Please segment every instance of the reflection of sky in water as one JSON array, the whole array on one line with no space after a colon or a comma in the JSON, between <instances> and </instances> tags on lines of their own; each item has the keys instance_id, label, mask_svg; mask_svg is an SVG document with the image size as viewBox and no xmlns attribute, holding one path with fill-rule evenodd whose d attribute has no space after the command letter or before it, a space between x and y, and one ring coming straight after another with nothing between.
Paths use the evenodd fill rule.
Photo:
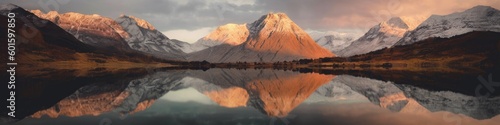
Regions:
<instances>
[{"instance_id":1,"label":"reflection of sky in water","mask_svg":"<svg viewBox=\"0 0 500 125\"><path fill-rule=\"evenodd\" d=\"M276 84L280 87L271 89L264 87L274 87L268 86L261 87L248 82L255 79L249 79L241 84L232 85L230 81L225 84L211 84L196 78L180 78L183 84L175 87L159 98L148 108L142 111L126 115L115 112L110 112L95 116L66 117L50 118L46 116L39 119L28 118L16 123L20 125L35 125L60 124L83 125L95 124L100 125L163 124L180 124L190 125L194 124L221 125L256 124L260 125L277 124L331 124L354 125L376 124L380 125L419 124L477 124L494 125L500 122L500 116L484 119L479 121L469 116L447 112L449 110L477 115L485 115L483 110L475 112L462 104L457 102L463 102L468 99L473 101L474 97L451 92L434 92L419 88L366 78L343 75L338 76L326 83L322 83L314 89L308 96L289 112L287 117L275 118L268 116L265 112L273 112L268 107L256 105L259 100L274 103L287 100L278 98L288 98L288 100L296 100L296 94L309 94L302 91L295 93L282 93L286 87L290 88L305 85L301 83L285 82L293 84L278 84L274 81L285 81L293 78L297 78L297 74L282 73L287 74L277 78L273 77L270 81L262 80L270 85ZM207 94L207 92L223 92L218 94L234 94L242 91L226 91L230 90L240 90L232 88L245 88L244 92L250 94L247 102L232 108L220 104L227 101L242 102L238 99L221 97ZM275 95L267 97L254 92L267 92ZM293 106L294 101L290 101L283 106ZM315 75L306 75L302 78L313 78ZM495 106L482 105L495 110ZM241 76L249 76L243 72ZM157 77L164 77L163 73ZM222 88L218 85L227 85ZM239 73L234 71L231 75ZM231 77L237 80L241 78ZM286 77L290 75L296 77Z\"/></svg>"},{"instance_id":2,"label":"reflection of sky in water","mask_svg":"<svg viewBox=\"0 0 500 125\"><path fill-rule=\"evenodd\" d=\"M161 99L176 102L192 102L204 104L214 104L214 105L216 104L205 95L193 88L184 88L186 89L174 90L169 92L165 95L160 98Z\"/></svg>"}]
</instances>

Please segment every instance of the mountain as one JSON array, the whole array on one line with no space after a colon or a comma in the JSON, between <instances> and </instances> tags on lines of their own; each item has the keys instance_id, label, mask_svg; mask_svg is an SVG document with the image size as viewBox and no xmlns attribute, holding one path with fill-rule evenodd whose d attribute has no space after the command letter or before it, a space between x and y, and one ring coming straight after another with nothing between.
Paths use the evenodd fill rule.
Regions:
<instances>
[{"instance_id":1,"label":"mountain","mask_svg":"<svg viewBox=\"0 0 500 125\"><path fill-rule=\"evenodd\" d=\"M421 24L414 30L404 35L404 37L395 44L395 46L412 44L432 37L439 38L449 38L454 36L463 34L474 31L487 31L500 32L500 22L497 20L500 20L500 11L494 8L486 6L476 6L472 8L464 11L442 16L438 15L433 15L426 20Z\"/></svg>"},{"instance_id":2,"label":"mountain","mask_svg":"<svg viewBox=\"0 0 500 125\"><path fill-rule=\"evenodd\" d=\"M284 13L270 13L263 16L258 20L250 24L246 24L246 30L248 30L249 34L245 41L239 45L235 46L227 44L223 44L205 49L201 51L189 54L189 60L206 60L210 62L241 62L245 61L250 62L263 62L288 61L305 58L313 58L330 57L334 56L332 53L316 44L312 38L298 26ZM241 33L246 31L237 31Z\"/></svg>"},{"instance_id":3,"label":"mountain","mask_svg":"<svg viewBox=\"0 0 500 125\"><path fill-rule=\"evenodd\" d=\"M65 98L50 108L36 112L30 117L37 118L41 118L44 116L48 116L52 118L56 118L61 116L70 117L79 117L89 115L96 116L110 112L116 112L124 114L130 114L142 111L151 106L159 98L167 93L176 86L180 84L185 76L184 71L170 71L168 72L157 72L143 76L144 77L128 80L118 80L111 84L106 84L105 82L93 83L82 87L71 95Z\"/></svg>"},{"instance_id":4,"label":"mountain","mask_svg":"<svg viewBox=\"0 0 500 125\"><path fill-rule=\"evenodd\" d=\"M27 65L32 65L38 62L45 64L56 61L63 61L78 60L77 55L84 56L90 53L98 51L97 47L90 46L81 42L72 35L52 22L42 19L20 7L12 4L2 4L0 7L0 18L7 20L8 19L7 14L11 12L16 14L16 28L13 30L20 31L26 31L24 32L20 32L16 34L16 46L23 46L16 49L16 62ZM1 21L2 27L0 28L7 29L7 21ZM1 47L7 49L7 44L3 44ZM7 30L2 30L1 33L7 34ZM7 39L7 35L3 36L0 36L3 39ZM37 66L41 68L41 65Z\"/></svg>"},{"instance_id":5,"label":"mountain","mask_svg":"<svg viewBox=\"0 0 500 125\"><path fill-rule=\"evenodd\" d=\"M175 60L184 60L185 55L184 50L189 49L189 44L178 40L171 40L160 32L155 29L151 24L144 20L130 16L123 15L115 20L95 14L89 15L71 12L60 14L54 10L47 13L44 13L39 10L31 10L31 12L41 18L46 19L56 24L71 34L84 43L99 48L113 50L117 50L120 52L141 52L150 54L156 57Z\"/></svg>"},{"instance_id":6,"label":"mountain","mask_svg":"<svg viewBox=\"0 0 500 125\"><path fill-rule=\"evenodd\" d=\"M347 47L352 44L353 41L359 38L362 34L353 33L333 32L322 32L314 31L312 32L308 32L309 34L316 42L318 44L324 48L331 51L331 52L335 54L339 52L341 50Z\"/></svg>"},{"instance_id":7,"label":"mountain","mask_svg":"<svg viewBox=\"0 0 500 125\"><path fill-rule=\"evenodd\" d=\"M283 71L268 69L249 69L244 71L235 69L209 69L209 71L205 71L193 70L188 73L190 77L200 79L207 82L195 84L191 83L187 86L192 87L204 94L212 100L222 106L233 108L249 106L255 108L264 114L274 117L286 117L292 110L298 106L317 90L319 87L332 80L335 76L331 75L323 75L315 73L301 73L289 71Z\"/></svg>"},{"instance_id":8,"label":"mountain","mask_svg":"<svg viewBox=\"0 0 500 125\"><path fill-rule=\"evenodd\" d=\"M388 64L395 68L406 67L406 70L429 71L464 72L477 72L486 70L500 69L496 64L500 64L500 59L498 58L500 55L499 46L500 32L482 31L475 31L447 38L430 38L408 45L392 47L374 51L366 54L358 55L347 58L342 58L338 61L332 61L335 63L347 63L354 64L358 66L363 65L378 67ZM428 67L435 67L437 68L416 69L408 67Z\"/></svg>"},{"instance_id":9,"label":"mountain","mask_svg":"<svg viewBox=\"0 0 500 125\"><path fill-rule=\"evenodd\" d=\"M381 23L373 27L365 34L358 39L352 42L352 44L342 50L338 51L336 54L343 57L347 57L366 53L384 48L393 46L397 42L401 39L406 32L414 29L417 25L421 23L424 19L423 17L394 17L386 21Z\"/></svg>"},{"instance_id":10,"label":"mountain","mask_svg":"<svg viewBox=\"0 0 500 125\"><path fill-rule=\"evenodd\" d=\"M99 48L115 50L124 51L132 51L124 39L130 36L124 31L120 25L113 20L109 18L103 17L99 15L86 15L78 13L71 12L60 14L56 11L52 11L45 13L39 10L31 10L32 13L39 17L50 21L56 24L65 30L70 33L82 42L95 47Z\"/></svg>"},{"instance_id":11,"label":"mountain","mask_svg":"<svg viewBox=\"0 0 500 125\"><path fill-rule=\"evenodd\" d=\"M125 32L129 34L124 37L125 40L132 49L151 54L157 57L169 58L178 59L184 59L185 53L190 47L188 43L177 40L170 39L159 31L154 28L150 23L142 19L136 17L130 16L122 15L116 19L116 23L117 23L122 27Z\"/></svg>"},{"instance_id":12,"label":"mountain","mask_svg":"<svg viewBox=\"0 0 500 125\"><path fill-rule=\"evenodd\" d=\"M226 44L234 46L241 44L246 41L249 34L249 30L247 28L247 24L227 24L219 27L208 35L200 39L196 42L192 44L192 52L203 50L207 48L223 44Z\"/></svg>"},{"instance_id":13,"label":"mountain","mask_svg":"<svg viewBox=\"0 0 500 125\"><path fill-rule=\"evenodd\" d=\"M349 87L345 92L354 93L359 93L366 97L371 102L374 104L390 110L394 112L402 112L421 113L445 111L462 114L477 119L488 119L494 117L500 111L497 105L499 104L500 97L495 97L485 98L466 95L449 91L432 91L410 85L402 84L396 84L392 82L386 82L367 78L350 76L348 75L339 75L331 82L338 84L343 84Z\"/></svg>"},{"instance_id":14,"label":"mountain","mask_svg":"<svg viewBox=\"0 0 500 125\"><path fill-rule=\"evenodd\" d=\"M309 104L316 103L329 102L348 101L365 102L369 102L369 100L363 95L355 91L354 91L348 86L342 83L336 82L335 82L336 77L335 79L325 84L320 87L310 96L303 102Z\"/></svg>"}]
</instances>

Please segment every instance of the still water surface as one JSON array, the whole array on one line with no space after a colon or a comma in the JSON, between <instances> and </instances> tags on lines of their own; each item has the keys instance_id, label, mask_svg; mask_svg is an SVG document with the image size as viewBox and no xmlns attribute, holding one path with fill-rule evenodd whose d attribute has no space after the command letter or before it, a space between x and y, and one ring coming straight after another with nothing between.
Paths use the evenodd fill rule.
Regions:
<instances>
[{"instance_id":1,"label":"still water surface","mask_svg":"<svg viewBox=\"0 0 500 125\"><path fill-rule=\"evenodd\" d=\"M352 72L344 73L309 73L267 69L249 69L245 70L229 69L210 69L206 71L198 70L169 70L149 71L145 73L136 75L124 74L97 74L90 76L75 76L59 78L43 77L31 79L39 82L29 85L37 87L24 87L26 100L20 100L21 113L27 114L25 118L14 123L16 125L54 125L59 124L70 125L134 125L138 124L157 125L274 125L290 124L359 125L374 124L378 125L423 124L450 125L481 124L492 125L500 123L500 97L495 93L490 92L488 96L481 94L489 92L484 90L477 94L475 88L482 85L481 81L478 77L484 77L488 82L488 74L460 75L449 73L444 74L387 72L385 74Z\"/></svg>"}]
</instances>

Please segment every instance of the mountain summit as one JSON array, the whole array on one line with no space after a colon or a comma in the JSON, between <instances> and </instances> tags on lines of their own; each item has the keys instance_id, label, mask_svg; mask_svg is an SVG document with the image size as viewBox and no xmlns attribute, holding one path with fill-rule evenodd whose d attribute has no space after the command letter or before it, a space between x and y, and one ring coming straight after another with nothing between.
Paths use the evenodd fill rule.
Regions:
<instances>
[{"instance_id":1,"label":"mountain summit","mask_svg":"<svg viewBox=\"0 0 500 125\"><path fill-rule=\"evenodd\" d=\"M223 44L227 44L235 46L240 44L246 41L249 34L249 32L247 28L247 24L227 24L222 26L221 26L216 29L208 35L200 39L195 43L191 46L193 52L199 51L207 48Z\"/></svg>"},{"instance_id":2,"label":"mountain summit","mask_svg":"<svg viewBox=\"0 0 500 125\"><path fill-rule=\"evenodd\" d=\"M414 30L406 34L396 45L407 45L433 37L444 38L448 38L459 35L474 31L489 31L500 32L500 11L494 8L487 6L476 6L472 8L464 11L442 16L438 15L433 15L426 20Z\"/></svg>"},{"instance_id":3,"label":"mountain summit","mask_svg":"<svg viewBox=\"0 0 500 125\"><path fill-rule=\"evenodd\" d=\"M297 25L284 13L270 13L263 16L258 20L250 24L246 24L246 29L241 29L250 31L244 42L236 46L226 44L212 47L201 51L190 54L190 59L195 60L206 60L212 62L235 62L239 61L258 62L270 62L292 60L306 58L313 58L330 57L334 56L332 53L316 44L312 38ZM232 32L240 32L239 30Z\"/></svg>"},{"instance_id":4,"label":"mountain summit","mask_svg":"<svg viewBox=\"0 0 500 125\"><path fill-rule=\"evenodd\" d=\"M61 14L56 11L52 11L45 13L39 10L31 10L32 13L39 17L50 21L56 24L67 31L73 35L82 42L89 45L99 48L110 49L117 49L123 51L131 51L131 49L126 43L123 38L129 37L127 33L123 30L121 26L113 20L109 18L94 14L92 15L88 15L72 12L65 13Z\"/></svg>"},{"instance_id":5,"label":"mountain summit","mask_svg":"<svg viewBox=\"0 0 500 125\"><path fill-rule=\"evenodd\" d=\"M337 53L340 56L346 57L366 53L384 48L393 46L399 39L403 37L405 33L414 29L426 18L424 17L394 17L373 27L364 35L358 39L352 42L352 44Z\"/></svg>"},{"instance_id":6,"label":"mountain summit","mask_svg":"<svg viewBox=\"0 0 500 125\"><path fill-rule=\"evenodd\" d=\"M189 48L189 44L184 42L179 41L170 39L159 31L154 28L150 23L142 19L136 17L130 16L122 15L115 20L129 35L129 37L124 38L125 40L131 48L136 50L154 55L158 57L168 58L171 59L184 60L184 54L185 56L184 50Z\"/></svg>"},{"instance_id":7,"label":"mountain summit","mask_svg":"<svg viewBox=\"0 0 500 125\"><path fill-rule=\"evenodd\" d=\"M362 33L354 32L345 32L329 31L325 32L317 31L306 31L316 42L319 45L337 55L339 51L342 50L350 45L356 40L363 35Z\"/></svg>"}]
</instances>

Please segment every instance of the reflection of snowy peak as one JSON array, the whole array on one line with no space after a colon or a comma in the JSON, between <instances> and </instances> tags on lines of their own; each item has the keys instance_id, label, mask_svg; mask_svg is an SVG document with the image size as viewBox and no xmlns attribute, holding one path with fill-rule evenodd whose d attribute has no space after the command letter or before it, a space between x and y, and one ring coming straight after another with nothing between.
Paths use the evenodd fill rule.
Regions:
<instances>
[{"instance_id":1,"label":"reflection of snowy peak","mask_svg":"<svg viewBox=\"0 0 500 125\"><path fill-rule=\"evenodd\" d=\"M396 112L429 112L445 111L463 114L474 118L481 119L490 118L498 114L500 110L498 106L500 103L500 97L488 98L482 98L469 96L458 93L443 91L431 91L409 85L405 85L395 84L391 82L385 82L372 79L343 75L337 77L332 81L335 83L339 83L347 85L354 91L366 96L372 103Z\"/></svg>"},{"instance_id":2,"label":"reflection of snowy peak","mask_svg":"<svg viewBox=\"0 0 500 125\"><path fill-rule=\"evenodd\" d=\"M192 45L192 50L193 52L202 50L211 47L216 46L222 44L226 44L235 46L240 44L246 41L249 34L249 32L247 28L247 24L240 24L242 25L236 24L227 24L222 26L221 26L216 29L208 35L202 38Z\"/></svg>"},{"instance_id":3,"label":"reflection of snowy peak","mask_svg":"<svg viewBox=\"0 0 500 125\"><path fill-rule=\"evenodd\" d=\"M127 33L130 34L129 37L125 38L129 46L133 49L155 55L155 56L159 57L163 57L177 59L183 59L185 54L183 50L187 50L190 46L187 43L176 40L172 40L157 30L150 24L144 20L131 16L123 15L116 19L116 22L120 24Z\"/></svg>"},{"instance_id":4,"label":"reflection of snowy peak","mask_svg":"<svg viewBox=\"0 0 500 125\"><path fill-rule=\"evenodd\" d=\"M353 90L365 96L373 103L377 105L381 104L380 98L401 92L401 90L395 86L394 85L393 83L370 79L368 78L357 77L345 75L342 75L337 77L332 81L335 83L344 84L348 86Z\"/></svg>"},{"instance_id":5,"label":"reflection of snowy peak","mask_svg":"<svg viewBox=\"0 0 500 125\"><path fill-rule=\"evenodd\" d=\"M494 8L486 6L477 6L472 8L465 11L442 16L434 15L429 18L414 30L406 34L396 45L406 45L414 43L431 37L448 38L459 35L474 31L489 31L500 32L500 11Z\"/></svg>"},{"instance_id":6,"label":"reflection of snowy peak","mask_svg":"<svg viewBox=\"0 0 500 125\"><path fill-rule=\"evenodd\" d=\"M300 59L305 58L311 58L330 57L334 56L333 54L315 43L310 36L306 33L297 25L284 13L269 13L269 14L262 16L259 20L247 25L247 29L241 28L242 30L249 30L248 38L238 37L237 40L245 39L246 41L239 45L235 46L225 44L208 48L208 49L190 54L190 60L206 60L210 62L236 62L240 61L255 62L270 62ZM240 31L243 32L247 31Z\"/></svg>"},{"instance_id":7,"label":"reflection of snowy peak","mask_svg":"<svg viewBox=\"0 0 500 125\"><path fill-rule=\"evenodd\" d=\"M251 106L270 116L285 116L297 106L301 104L306 99L320 86L331 80L334 76L315 74L316 73L305 74L288 71L280 71L268 69L257 70L251 69L243 71L244 70L230 69L210 69L206 72L200 71L192 71L190 77L198 78L209 82L206 83L201 83L189 84L194 88L206 95L221 106L230 107Z\"/></svg>"},{"instance_id":8,"label":"reflection of snowy peak","mask_svg":"<svg viewBox=\"0 0 500 125\"><path fill-rule=\"evenodd\" d=\"M157 72L138 79L121 81L117 83L110 84L105 82L90 84L79 89L74 93L59 102L54 106L48 109L39 111L32 116L33 117L39 118L45 115L55 118L61 116L76 117L88 115L92 115L96 116L105 113L113 111L125 114L138 112L144 110L150 106L159 98L180 84L182 84L185 73L180 71L176 72Z\"/></svg>"},{"instance_id":9,"label":"reflection of snowy peak","mask_svg":"<svg viewBox=\"0 0 500 125\"><path fill-rule=\"evenodd\" d=\"M164 95L175 87L182 83L185 76L184 72L157 72L140 79L132 80L127 87L121 94L124 94L123 102L117 107L113 110L122 113L131 113L144 110L151 105L140 105L144 102L153 102L157 99Z\"/></svg>"},{"instance_id":10,"label":"reflection of snowy peak","mask_svg":"<svg viewBox=\"0 0 500 125\"><path fill-rule=\"evenodd\" d=\"M414 29L418 24L425 19L422 17L394 17L386 21L381 23L377 25L372 28L364 35L355 41L350 45L337 53L336 54L344 57L362 54L377 50L384 48L393 46L406 32Z\"/></svg>"},{"instance_id":11,"label":"reflection of snowy peak","mask_svg":"<svg viewBox=\"0 0 500 125\"><path fill-rule=\"evenodd\" d=\"M475 97L465 95L457 93L447 91L435 92L408 85L401 85L399 86L408 98L412 98L422 105L424 107L433 112L438 111L446 111L463 114L478 119L487 119L495 116L500 113L500 107L497 105L500 105L500 97L487 98Z\"/></svg>"},{"instance_id":12,"label":"reflection of snowy peak","mask_svg":"<svg viewBox=\"0 0 500 125\"><path fill-rule=\"evenodd\" d=\"M362 101L368 101L368 99L364 96L357 92L353 90L348 86L342 83L338 82L333 82L336 80L333 80L328 83L323 85L317 89L316 90L316 91L303 102L308 103L318 103L325 102L346 101L353 101L357 102Z\"/></svg>"}]
</instances>

